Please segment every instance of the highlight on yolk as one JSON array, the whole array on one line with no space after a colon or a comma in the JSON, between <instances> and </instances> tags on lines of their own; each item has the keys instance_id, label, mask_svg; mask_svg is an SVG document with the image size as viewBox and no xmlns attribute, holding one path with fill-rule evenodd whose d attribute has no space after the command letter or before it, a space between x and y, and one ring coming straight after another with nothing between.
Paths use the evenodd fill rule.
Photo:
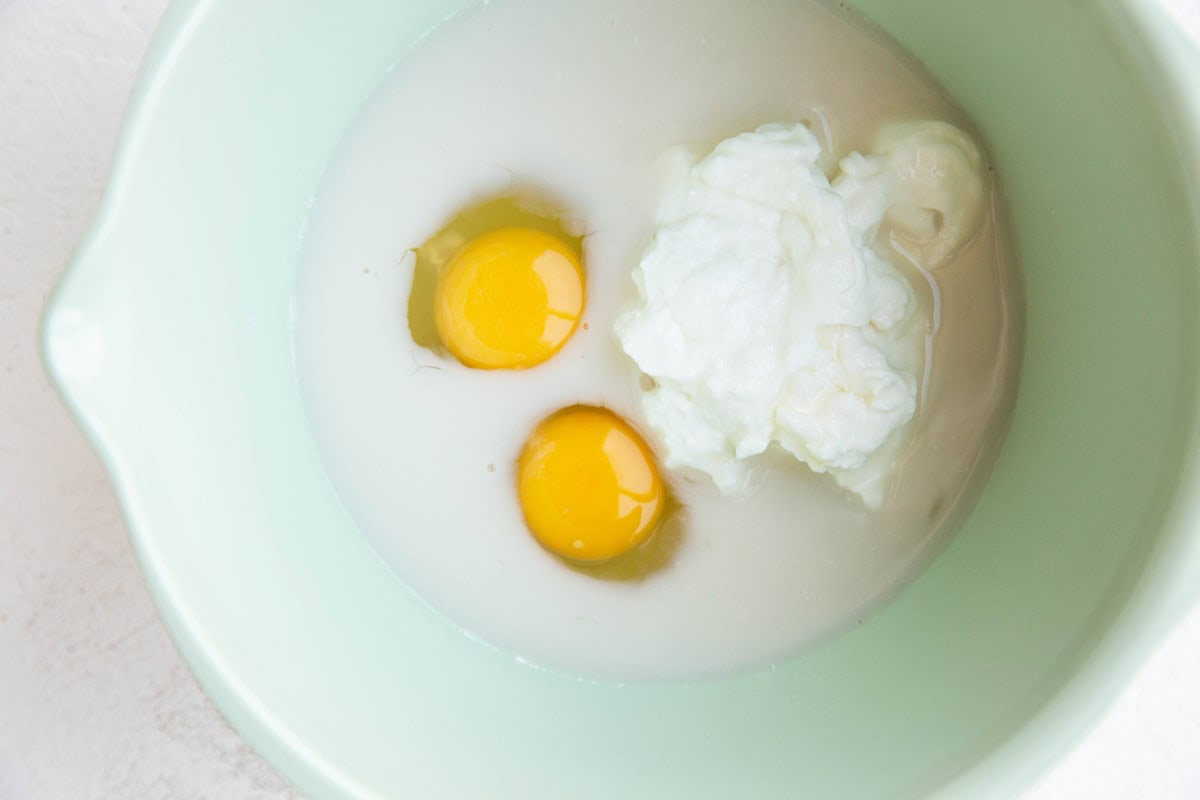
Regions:
<instances>
[{"instance_id":1,"label":"highlight on yolk","mask_svg":"<svg viewBox=\"0 0 1200 800\"><path fill-rule=\"evenodd\" d=\"M640 435L618 416L602 408L579 406L559 411L539 423L522 450L518 465L518 494L528 527L536 539L549 551L572 561L595 562L611 559L636 547L653 533L663 513L667 496L651 451Z\"/></svg>"},{"instance_id":2,"label":"highlight on yolk","mask_svg":"<svg viewBox=\"0 0 1200 800\"><path fill-rule=\"evenodd\" d=\"M465 365L485 369L520 369L535 366L555 354L575 331L584 306L584 278L580 260L573 248L554 235L530 228L504 228L482 235L466 243L451 259L439 275L434 293L434 314L437 331L444 345Z\"/></svg>"}]
</instances>

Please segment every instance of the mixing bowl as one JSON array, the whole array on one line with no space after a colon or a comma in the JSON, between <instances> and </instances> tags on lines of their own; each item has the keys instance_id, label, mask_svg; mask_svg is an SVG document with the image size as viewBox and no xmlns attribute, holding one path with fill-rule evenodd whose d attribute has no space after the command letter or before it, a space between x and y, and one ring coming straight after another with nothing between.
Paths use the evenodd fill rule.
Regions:
<instances>
[{"instance_id":1,"label":"mixing bowl","mask_svg":"<svg viewBox=\"0 0 1200 800\"><path fill-rule=\"evenodd\" d=\"M1005 184L1022 250L1027 294L1025 361L1012 430L989 485L967 524L927 572L894 602L840 639L770 670L690 684L614 684L547 674L472 640L426 607L374 554L338 502L310 436L291 352L291 302L305 214L340 137L386 70L457 5L449 0L284 3L279 0L182 0L171 7L145 66L103 210L47 310L44 337L48 368L112 474L152 591L187 660L228 718L285 775L313 797L625 797L1010 798L1081 733L1200 588L1200 479L1197 434L1200 58L1154 3L1131 0L1091 3L923 0L861 0L851 3L921 58L979 124ZM413 464L411 485L396 487L420 503L421 468Z\"/></svg>"}]
</instances>

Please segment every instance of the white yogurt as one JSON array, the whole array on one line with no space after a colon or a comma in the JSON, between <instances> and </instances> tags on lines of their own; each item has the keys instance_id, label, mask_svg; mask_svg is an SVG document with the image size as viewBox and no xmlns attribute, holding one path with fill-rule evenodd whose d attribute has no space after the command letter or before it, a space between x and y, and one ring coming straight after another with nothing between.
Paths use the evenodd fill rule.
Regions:
<instances>
[{"instance_id":1,"label":"white yogurt","mask_svg":"<svg viewBox=\"0 0 1200 800\"><path fill-rule=\"evenodd\" d=\"M816 472L827 472L874 509L883 504L905 431L916 412L926 321L907 279L872 247L886 214L892 218L891 235L915 242L924 267L937 268L950 261L980 226L985 182L982 161L970 139L947 123L923 121L885 128L877 154L848 154L832 183L821 169L822 147L805 125L774 123L726 140L674 181L659 208L656 237L633 273L639 296L636 308L616 323L623 349L655 383L642 397L642 410L657 438L667 466L705 472L726 495L746 491L754 467L769 446L778 445Z\"/></svg>"}]
</instances>

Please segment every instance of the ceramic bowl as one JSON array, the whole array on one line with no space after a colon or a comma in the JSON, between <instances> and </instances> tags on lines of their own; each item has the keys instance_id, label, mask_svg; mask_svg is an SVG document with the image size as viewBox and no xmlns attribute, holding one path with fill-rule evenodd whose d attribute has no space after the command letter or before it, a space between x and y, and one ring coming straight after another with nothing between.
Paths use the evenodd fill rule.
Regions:
<instances>
[{"instance_id":1,"label":"ceramic bowl","mask_svg":"<svg viewBox=\"0 0 1200 800\"><path fill-rule=\"evenodd\" d=\"M291 780L314 798L619 797L1010 798L1084 731L1200 587L1200 481L1197 434L1200 57L1154 3L1138 0L1083 3L925 0L851 2L923 60L978 123L1005 183L1023 255L1027 302L1024 368L1011 432L986 491L962 531L918 582L855 631L772 670L689 684L611 684L546 674L468 638L427 608L373 553L337 500L310 435L292 363L291 312L298 244L309 205L340 138L388 67L459 5L451 0L317 0L298 7L274 0L180 0L169 11L144 67L103 209L47 309L44 336L48 369L113 475L149 583L172 633L205 688L240 732Z\"/></svg>"}]
</instances>

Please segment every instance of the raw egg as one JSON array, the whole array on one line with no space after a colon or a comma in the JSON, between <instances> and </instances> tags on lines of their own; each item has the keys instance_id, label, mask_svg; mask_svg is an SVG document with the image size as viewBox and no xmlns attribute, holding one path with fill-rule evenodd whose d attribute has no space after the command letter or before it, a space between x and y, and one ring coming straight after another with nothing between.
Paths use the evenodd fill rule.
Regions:
<instances>
[{"instance_id":1,"label":"raw egg","mask_svg":"<svg viewBox=\"0 0 1200 800\"><path fill-rule=\"evenodd\" d=\"M566 242L544 231L514 227L491 231L464 244L439 274L434 294L434 319L441 342L466 366L484 369L523 369L542 363L556 353L574 333L584 306L584 275L578 255Z\"/></svg>"},{"instance_id":2,"label":"raw egg","mask_svg":"<svg viewBox=\"0 0 1200 800\"><path fill-rule=\"evenodd\" d=\"M544 548L562 557L581 562L601 562L626 553L646 540L654 531L662 516L666 493L651 451L640 435L620 417L605 409L578 405L553 414L538 425L523 448L518 465L518 495L529 530Z\"/></svg>"}]
</instances>

